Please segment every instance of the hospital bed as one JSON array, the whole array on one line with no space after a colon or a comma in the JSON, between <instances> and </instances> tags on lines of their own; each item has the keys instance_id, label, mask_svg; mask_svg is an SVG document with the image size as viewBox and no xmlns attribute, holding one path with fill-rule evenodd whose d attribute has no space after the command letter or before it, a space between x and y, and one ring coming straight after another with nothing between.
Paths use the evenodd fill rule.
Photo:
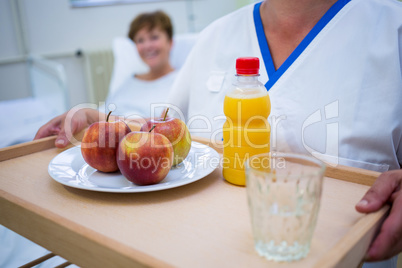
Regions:
<instances>
[{"instance_id":1,"label":"hospital bed","mask_svg":"<svg viewBox=\"0 0 402 268\"><path fill-rule=\"evenodd\" d=\"M67 96L67 80L63 65L43 58L38 56L30 56L27 61L27 65L32 93L32 97L12 100L0 101L0 124L2 127L0 134L0 147L4 147L30 140L32 140L39 127L55 116L62 113L67 110L68 105Z\"/></svg>"},{"instance_id":2,"label":"hospital bed","mask_svg":"<svg viewBox=\"0 0 402 268\"><path fill-rule=\"evenodd\" d=\"M0 116L0 124L2 127L0 134L0 148L32 140L40 126L44 124L54 117L66 111L70 108L68 101L68 83L63 65L59 63L37 56L32 56L27 61L30 80L32 91L32 97L14 100L0 101L0 114L8 116ZM133 42L128 37L117 37L112 41L113 65L109 88L109 92L114 92L127 77L135 73L141 73L147 71L147 67L140 58ZM171 53L171 64L176 69L180 69L183 65L187 56L197 39L197 34L178 34L173 39L173 45ZM106 100L107 91L103 94L96 94L99 99L92 99L95 103ZM96 70L103 67L94 65L91 68ZM96 87L90 90L97 90Z\"/></svg>"}]
</instances>

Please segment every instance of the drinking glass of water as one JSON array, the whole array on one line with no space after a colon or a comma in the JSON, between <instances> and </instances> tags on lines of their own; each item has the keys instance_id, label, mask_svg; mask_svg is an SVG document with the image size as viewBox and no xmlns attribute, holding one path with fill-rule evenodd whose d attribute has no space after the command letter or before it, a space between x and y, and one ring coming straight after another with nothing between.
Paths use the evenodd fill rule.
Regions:
<instances>
[{"instance_id":1,"label":"drinking glass of water","mask_svg":"<svg viewBox=\"0 0 402 268\"><path fill-rule=\"evenodd\" d=\"M320 203L325 165L317 159L305 155L288 153L271 152L273 153L260 154L249 158L246 167L246 183L248 200L255 246L256 251L262 256L269 260L280 261L294 261L305 257L310 250L310 246L317 219Z\"/></svg>"}]
</instances>

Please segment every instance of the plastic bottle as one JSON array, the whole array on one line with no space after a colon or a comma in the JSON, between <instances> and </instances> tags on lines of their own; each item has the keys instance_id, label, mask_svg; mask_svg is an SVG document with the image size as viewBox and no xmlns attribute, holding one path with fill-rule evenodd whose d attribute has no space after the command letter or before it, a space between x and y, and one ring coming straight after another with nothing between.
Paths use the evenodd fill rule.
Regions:
<instances>
[{"instance_id":1,"label":"plastic bottle","mask_svg":"<svg viewBox=\"0 0 402 268\"><path fill-rule=\"evenodd\" d=\"M271 106L269 96L267 91L263 84L258 80L259 74L259 59L254 57L246 57L236 59L236 67L237 79L225 97L224 104L224 113L226 117L226 121L223 127L223 142L224 146L223 157L223 177L229 182L236 185L245 185L245 165L247 160L250 156L262 153L268 153L270 150L270 126L267 120L270 113Z\"/></svg>"}]
</instances>

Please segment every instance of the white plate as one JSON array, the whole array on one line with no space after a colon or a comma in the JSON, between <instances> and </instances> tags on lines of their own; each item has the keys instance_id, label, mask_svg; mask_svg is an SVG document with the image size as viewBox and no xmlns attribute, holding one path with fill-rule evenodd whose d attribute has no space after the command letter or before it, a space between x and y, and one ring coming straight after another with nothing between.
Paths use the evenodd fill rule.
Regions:
<instances>
[{"instance_id":1,"label":"white plate","mask_svg":"<svg viewBox=\"0 0 402 268\"><path fill-rule=\"evenodd\" d=\"M138 186L127 180L120 172L110 173L102 173L91 167L85 162L82 156L80 147L73 147L57 155L49 164L48 171L51 177L56 181L64 185L76 188L95 191L123 193L146 192L162 190L176 187L188 184L198 180L210 174L219 164L219 154L213 149L203 144L196 142L192 142L192 146L189 154L184 161L170 170L166 178L158 184L145 186Z\"/></svg>"}]
</instances>

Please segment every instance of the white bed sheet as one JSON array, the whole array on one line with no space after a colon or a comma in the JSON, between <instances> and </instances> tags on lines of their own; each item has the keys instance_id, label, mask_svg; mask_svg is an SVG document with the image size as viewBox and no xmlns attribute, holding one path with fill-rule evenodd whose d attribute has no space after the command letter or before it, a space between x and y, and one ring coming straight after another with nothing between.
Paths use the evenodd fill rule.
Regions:
<instances>
[{"instance_id":1,"label":"white bed sheet","mask_svg":"<svg viewBox=\"0 0 402 268\"><path fill-rule=\"evenodd\" d=\"M37 98L22 98L24 99L9 100L0 102L0 123L1 127L0 136L0 148L32 140L40 127L54 117L60 113L60 112L49 107L43 99Z\"/></svg>"}]
</instances>

